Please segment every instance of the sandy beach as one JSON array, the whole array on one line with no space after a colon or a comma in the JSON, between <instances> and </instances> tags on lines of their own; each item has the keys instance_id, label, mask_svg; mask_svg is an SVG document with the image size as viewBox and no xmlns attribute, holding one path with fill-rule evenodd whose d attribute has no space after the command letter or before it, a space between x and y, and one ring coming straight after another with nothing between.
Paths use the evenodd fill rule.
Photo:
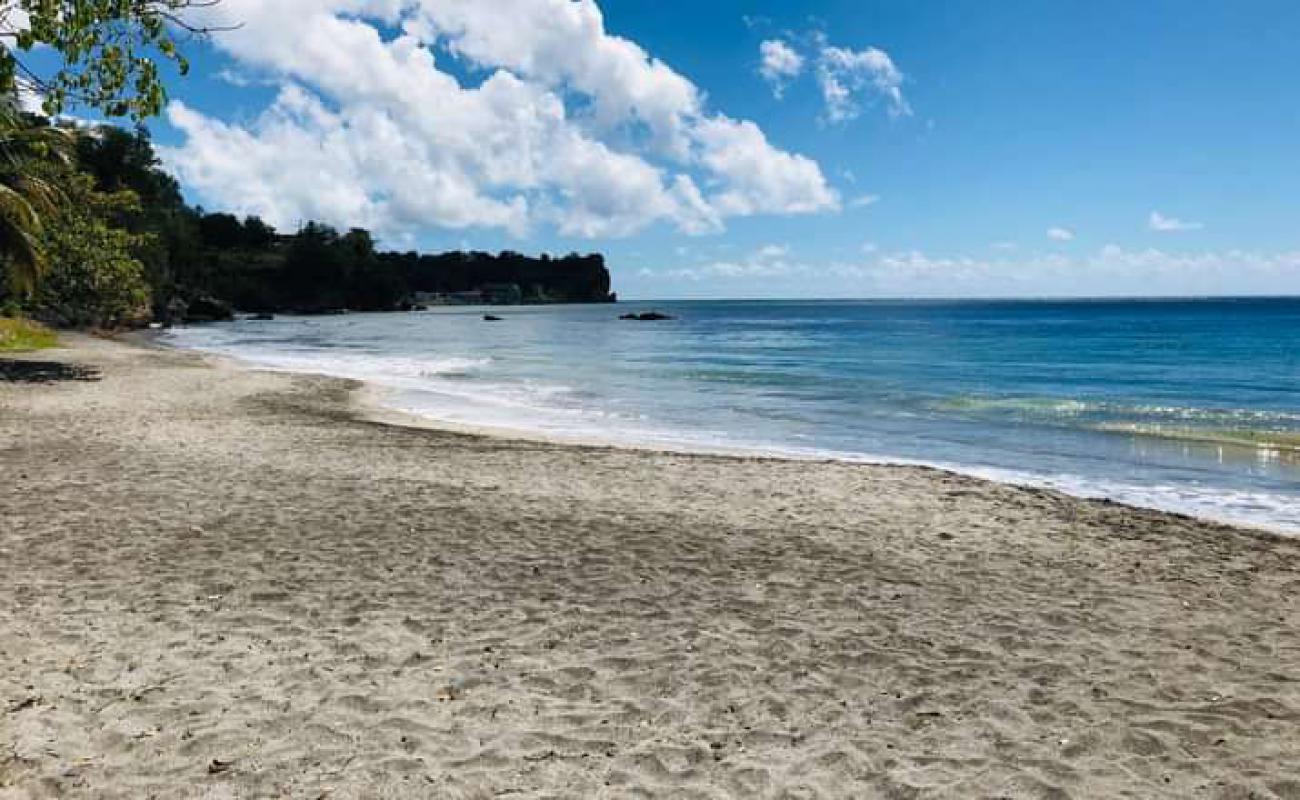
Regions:
<instances>
[{"instance_id":1,"label":"sandy beach","mask_svg":"<svg viewBox=\"0 0 1300 800\"><path fill-rule=\"evenodd\" d=\"M377 420L348 381L249 370L198 355L72 335L63 348L14 358L56 363L37 369L7 363L0 389L0 798L723 797L1300 798L1300 540L922 469L585 448L411 428Z\"/></svg>"}]
</instances>

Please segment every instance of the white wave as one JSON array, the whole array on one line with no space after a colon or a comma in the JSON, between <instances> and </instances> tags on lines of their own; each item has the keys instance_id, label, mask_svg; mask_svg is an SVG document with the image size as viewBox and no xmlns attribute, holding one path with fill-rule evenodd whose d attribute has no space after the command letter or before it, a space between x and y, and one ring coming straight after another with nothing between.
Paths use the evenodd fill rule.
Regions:
<instances>
[{"instance_id":1,"label":"white wave","mask_svg":"<svg viewBox=\"0 0 1300 800\"><path fill-rule=\"evenodd\" d=\"M462 354L411 357L389 355L365 350L306 346L296 342L246 341L228 327L180 328L165 339L175 345L225 355L266 369L323 374L359 380L390 390L383 397L388 407L441 423L576 442L712 453L806 459L830 459L861 463L927 466L1003 483L1053 489L1078 497L1107 499L1135 506L1185 514L1227 523L1248 525L1300 536L1300 506L1294 496L1183 485L1148 485L1065 474L1044 474L1021 470L748 440L734 432L658 424L639 411L612 408L607 400L593 402L569 385L531 380L509 380L493 376L493 359ZM1170 407L1147 407L1165 413L1183 410ZM1079 412L1074 406L1057 411Z\"/></svg>"}]
</instances>

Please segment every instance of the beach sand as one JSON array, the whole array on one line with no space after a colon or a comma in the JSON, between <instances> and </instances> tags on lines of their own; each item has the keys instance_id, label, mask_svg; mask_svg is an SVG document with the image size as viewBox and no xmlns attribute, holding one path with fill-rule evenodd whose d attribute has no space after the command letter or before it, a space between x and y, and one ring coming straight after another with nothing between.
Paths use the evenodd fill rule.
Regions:
<instances>
[{"instance_id":1,"label":"beach sand","mask_svg":"<svg viewBox=\"0 0 1300 800\"><path fill-rule=\"evenodd\" d=\"M923 469L655 453L527 442L400 427L366 418L348 381L250 371L208 357L72 336L64 349L26 356L95 368L101 379L0 383L0 798L291 797L742 797L1300 797L1300 541Z\"/></svg>"}]
</instances>

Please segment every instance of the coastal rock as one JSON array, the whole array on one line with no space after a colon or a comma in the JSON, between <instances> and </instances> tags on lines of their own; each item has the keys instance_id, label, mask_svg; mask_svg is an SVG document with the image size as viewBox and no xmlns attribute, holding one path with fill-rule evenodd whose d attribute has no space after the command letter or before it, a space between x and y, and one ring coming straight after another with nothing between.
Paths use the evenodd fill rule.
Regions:
<instances>
[{"instance_id":1,"label":"coastal rock","mask_svg":"<svg viewBox=\"0 0 1300 800\"><path fill-rule=\"evenodd\" d=\"M489 322L495 322L502 321L502 318L494 315L488 314L483 315L483 320Z\"/></svg>"},{"instance_id":2,"label":"coastal rock","mask_svg":"<svg viewBox=\"0 0 1300 800\"><path fill-rule=\"evenodd\" d=\"M198 323L230 320L234 318L234 312L230 305L209 295L198 295L189 301L185 308L183 319L185 323Z\"/></svg>"},{"instance_id":3,"label":"coastal rock","mask_svg":"<svg viewBox=\"0 0 1300 800\"><path fill-rule=\"evenodd\" d=\"M181 297L173 297L157 312L158 322L165 328L169 328L184 321L188 305Z\"/></svg>"},{"instance_id":4,"label":"coastal rock","mask_svg":"<svg viewBox=\"0 0 1300 800\"><path fill-rule=\"evenodd\" d=\"M621 314L619 320L644 321L657 321L672 320L676 319L675 317L655 311Z\"/></svg>"}]
</instances>

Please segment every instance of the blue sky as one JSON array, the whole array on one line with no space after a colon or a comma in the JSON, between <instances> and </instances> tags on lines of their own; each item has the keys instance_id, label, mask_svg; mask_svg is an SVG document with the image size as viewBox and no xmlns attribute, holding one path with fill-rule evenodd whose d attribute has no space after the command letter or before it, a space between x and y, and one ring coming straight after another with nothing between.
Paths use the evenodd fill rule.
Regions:
<instances>
[{"instance_id":1,"label":"blue sky","mask_svg":"<svg viewBox=\"0 0 1300 800\"><path fill-rule=\"evenodd\" d=\"M374 227L391 247L604 251L625 297L1300 293L1300 5L1290 2L820 2L502 0L495 4L453 0L227 0L217 21L243 21L244 29L197 48L193 77L172 83L172 113L151 125L191 199L209 207L261 213L286 226L308 215ZM778 82L763 56L775 50L790 55ZM391 154L378 165L365 150Z\"/></svg>"}]
</instances>

